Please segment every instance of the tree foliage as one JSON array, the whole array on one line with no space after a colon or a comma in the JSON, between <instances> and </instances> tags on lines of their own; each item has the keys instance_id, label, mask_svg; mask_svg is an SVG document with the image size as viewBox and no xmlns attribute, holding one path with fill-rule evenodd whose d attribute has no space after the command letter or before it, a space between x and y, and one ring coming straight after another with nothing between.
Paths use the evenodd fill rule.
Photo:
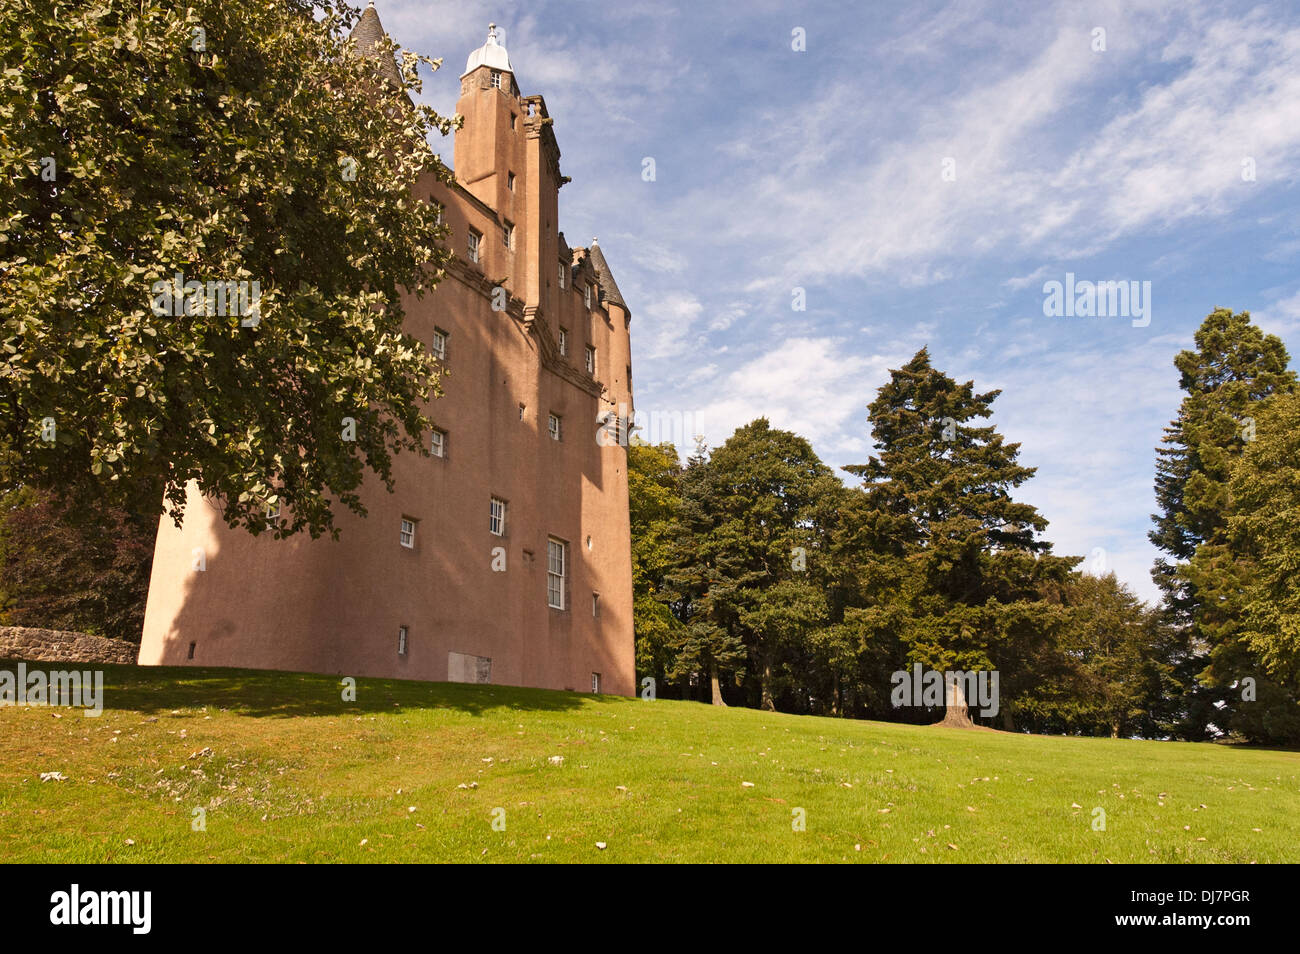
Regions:
<instances>
[{"instance_id":1,"label":"tree foliage","mask_svg":"<svg viewBox=\"0 0 1300 954\"><path fill-rule=\"evenodd\" d=\"M357 12L333 0L194 0L186 5L115 0L9 0L0 11L0 325L0 486L33 486L137 509L163 501L179 522L189 481L222 501L227 522L260 533L267 502L288 504L280 532L332 532L335 502L363 513L358 489L369 471L390 485L393 453L424 450L425 404L437 385L437 365L424 346L402 330L404 294L420 295L436 282L447 259L434 209L415 190L422 177L449 177L428 141L453 125L407 95L420 91L417 56L403 55L399 89L345 36ZM178 275L205 287L169 309L157 286ZM208 295L207 283L246 283L243 311ZM346 417L355 423L355 440L345 439Z\"/></svg>"}]
</instances>

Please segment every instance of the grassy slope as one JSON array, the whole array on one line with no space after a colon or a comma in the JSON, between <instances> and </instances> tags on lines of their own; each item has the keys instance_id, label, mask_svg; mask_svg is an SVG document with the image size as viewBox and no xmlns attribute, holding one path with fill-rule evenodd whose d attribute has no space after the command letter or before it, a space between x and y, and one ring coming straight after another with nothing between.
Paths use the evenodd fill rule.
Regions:
<instances>
[{"instance_id":1,"label":"grassy slope","mask_svg":"<svg viewBox=\"0 0 1300 954\"><path fill-rule=\"evenodd\" d=\"M0 859L8 861L650 861L1275 862L1300 860L1300 754L1205 745L1036 737L848 721L503 687L360 680L356 703L343 703L334 677L251 671L105 667L107 707L98 720L68 709L0 708ZM191 831L192 809L207 807L207 832ZM806 809L807 831L792 831L792 808ZM1105 832L1090 827L1096 805L1107 812ZM492 830L492 811L505 808L506 831ZM68 781L38 781L48 771L62 771Z\"/></svg>"}]
</instances>

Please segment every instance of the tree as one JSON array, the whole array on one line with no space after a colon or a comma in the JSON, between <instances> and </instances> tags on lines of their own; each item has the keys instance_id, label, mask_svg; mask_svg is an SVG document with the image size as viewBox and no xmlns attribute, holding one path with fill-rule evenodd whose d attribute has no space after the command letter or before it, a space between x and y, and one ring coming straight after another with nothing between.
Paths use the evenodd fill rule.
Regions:
<instances>
[{"instance_id":1,"label":"tree","mask_svg":"<svg viewBox=\"0 0 1300 954\"><path fill-rule=\"evenodd\" d=\"M1169 621L1185 630L1189 648L1180 672L1189 700L1181 734L1192 738L1205 737L1211 720L1222 729L1230 726L1241 699L1230 690L1242 676L1255 669L1249 646L1238 634L1243 609L1240 598L1251 568L1225 534L1232 500L1229 485L1234 467L1255 431L1255 417L1269 396L1294 390L1296 381L1285 347L1277 337L1265 334L1243 313L1218 308L1208 316L1195 334L1196 350L1182 350L1175 360L1185 395L1176 418L1166 430L1157 458L1156 497L1161 512L1153 516L1152 542L1169 556L1157 560L1152 576L1164 593L1164 607Z\"/></svg>"},{"instance_id":2,"label":"tree","mask_svg":"<svg viewBox=\"0 0 1300 954\"><path fill-rule=\"evenodd\" d=\"M1051 658L1040 660L1034 675L1038 683L1020 705L1039 730L1114 736L1157 736L1167 729L1160 716L1174 684L1168 642L1176 635L1160 620L1160 614L1145 605L1111 573L1101 578L1075 572L1062 588L1062 604L1068 616L1051 646Z\"/></svg>"},{"instance_id":3,"label":"tree","mask_svg":"<svg viewBox=\"0 0 1300 954\"><path fill-rule=\"evenodd\" d=\"M817 567L826 554L827 528L841 486L805 440L760 418L740 428L706 460L693 458L682 477L683 531L678 540L678 570L672 575L678 596L689 601L688 631L679 647L682 663L697 660L709 665L715 703L721 699L716 669L736 664L743 657L747 666L737 674L751 676L757 698L750 700L765 709L775 710L779 693L788 692L787 705L801 708L807 705L801 680L790 677L785 665L810 630L826 620L826 607Z\"/></svg>"},{"instance_id":4,"label":"tree","mask_svg":"<svg viewBox=\"0 0 1300 954\"><path fill-rule=\"evenodd\" d=\"M672 543L678 531L681 503L678 490L681 468L675 447L669 443L649 445L634 437L628 448L628 473L633 585L633 609L637 672L655 678L657 683L664 684L673 665L671 645L678 624L669 607L663 600L666 577L672 567Z\"/></svg>"},{"instance_id":5,"label":"tree","mask_svg":"<svg viewBox=\"0 0 1300 954\"><path fill-rule=\"evenodd\" d=\"M991 404L1000 392L974 393L972 381L961 385L933 367L924 347L902 368L894 371L868 409L878 456L846 470L861 477L872 509L892 525L897 548L907 566L905 585L894 597L902 604L897 616L909 661L937 671L958 670L968 672L1012 670L1059 621L1059 613L1042 599L1040 589L1045 580L1062 580L1079 558L1051 556L1051 545L1036 536L1046 529L1046 521L1032 506L1015 501L1010 493L1035 473L1018 463L1019 444L1006 444L993 427L974 423L991 415ZM949 686L944 724L973 725L960 685Z\"/></svg>"},{"instance_id":6,"label":"tree","mask_svg":"<svg viewBox=\"0 0 1300 954\"><path fill-rule=\"evenodd\" d=\"M78 506L78 502L50 493L23 488L0 495L0 624L39 627L80 632L138 642L141 634L158 519L156 515L130 516L120 509Z\"/></svg>"},{"instance_id":7,"label":"tree","mask_svg":"<svg viewBox=\"0 0 1300 954\"><path fill-rule=\"evenodd\" d=\"M436 364L424 345L403 331L403 294L421 295L436 282L449 259L435 211L416 185L450 176L427 141L453 124L407 96L419 92L418 64L438 62L405 53L397 70L390 45L361 52L343 34L357 13L337 0L195 0L183 5L117 0L12 0L0 7L0 127L0 443L0 486L47 488L136 510L163 501L179 523L189 482L221 501L226 522L261 533L268 502L287 504L281 532L333 533L333 503L364 513L357 489L372 471L391 489L391 455L424 449L426 401L437 391Z\"/></svg>"},{"instance_id":8,"label":"tree","mask_svg":"<svg viewBox=\"0 0 1300 954\"><path fill-rule=\"evenodd\" d=\"M1271 744L1300 744L1300 592L1296 585L1300 575L1300 390L1278 394L1260 403L1254 440L1248 443L1235 465L1229 486L1232 503L1224 535L1227 549L1237 557L1234 639L1248 655L1233 685L1231 727L1246 737Z\"/></svg>"}]
</instances>

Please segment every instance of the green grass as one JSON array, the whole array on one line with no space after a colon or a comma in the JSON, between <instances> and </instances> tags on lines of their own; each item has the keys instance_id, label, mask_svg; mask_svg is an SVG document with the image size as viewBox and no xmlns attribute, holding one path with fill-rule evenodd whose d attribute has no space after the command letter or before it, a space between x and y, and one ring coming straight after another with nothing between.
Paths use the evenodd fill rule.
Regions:
<instances>
[{"instance_id":1,"label":"green grass","mask_svg":"<svg viewBox=\"0 0 1300 954\"><path fill-rule=\"evenodd\" d=\"M1293 862L1300 859L1300 754L1226 746L1027 736L819 718L504 687L359 680L356 703L343 703L337 678L276 672L105 666L106 707L99 719L68 709L0 707L0 859L19 862L457 861L710 862ZM206 831L191 830L196 807L206 808ZM1106 812L1106 830L1091 828L1096 806ZM792 830L796 807L806 814L806 832ZM505 809L505 831L491 827L496 808ZM56 771L67 781L40 781L40 773Z\"/></svg>"}]
</instances>

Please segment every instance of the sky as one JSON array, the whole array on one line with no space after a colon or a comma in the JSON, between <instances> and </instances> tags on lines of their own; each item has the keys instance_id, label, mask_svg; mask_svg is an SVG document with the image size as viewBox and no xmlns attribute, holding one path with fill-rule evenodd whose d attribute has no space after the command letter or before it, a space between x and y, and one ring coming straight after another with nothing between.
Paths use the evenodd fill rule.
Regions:
<instances>
[{"instance_id":1,"label":"sky","mask_svg":"<svg viewBox=\"0 0 1300 954\"><path fill-rule=\"evenodd\" d=\"M873 450L866 408L890 373L926 345L935 366L980 391L1000 389L991 421L1037 472L1017 493L1046 516L1055 553L1083 556L1086 571L1114 572L1142 598L1157 599L1150 577L1155 449L1181 398L1173 359L1217 306L1242 311L1300 351L1300 5L1220 2L756 3L746 4L377 0L379 18L395 42L445 62L425 80L424 100L452 115L466 58L495 22L523 93L544 95L561 151L560 225L572 246L599 241L630 308L637 416L650 440L673 439L689 450L697 433L718 447L737 427L759 416L806 437L831 467L865 462ZM1049 282L1067 283L1117 281L1144 292L1141 311L1093 316L1048 314Z\"/></svg>"}]
</instances>

